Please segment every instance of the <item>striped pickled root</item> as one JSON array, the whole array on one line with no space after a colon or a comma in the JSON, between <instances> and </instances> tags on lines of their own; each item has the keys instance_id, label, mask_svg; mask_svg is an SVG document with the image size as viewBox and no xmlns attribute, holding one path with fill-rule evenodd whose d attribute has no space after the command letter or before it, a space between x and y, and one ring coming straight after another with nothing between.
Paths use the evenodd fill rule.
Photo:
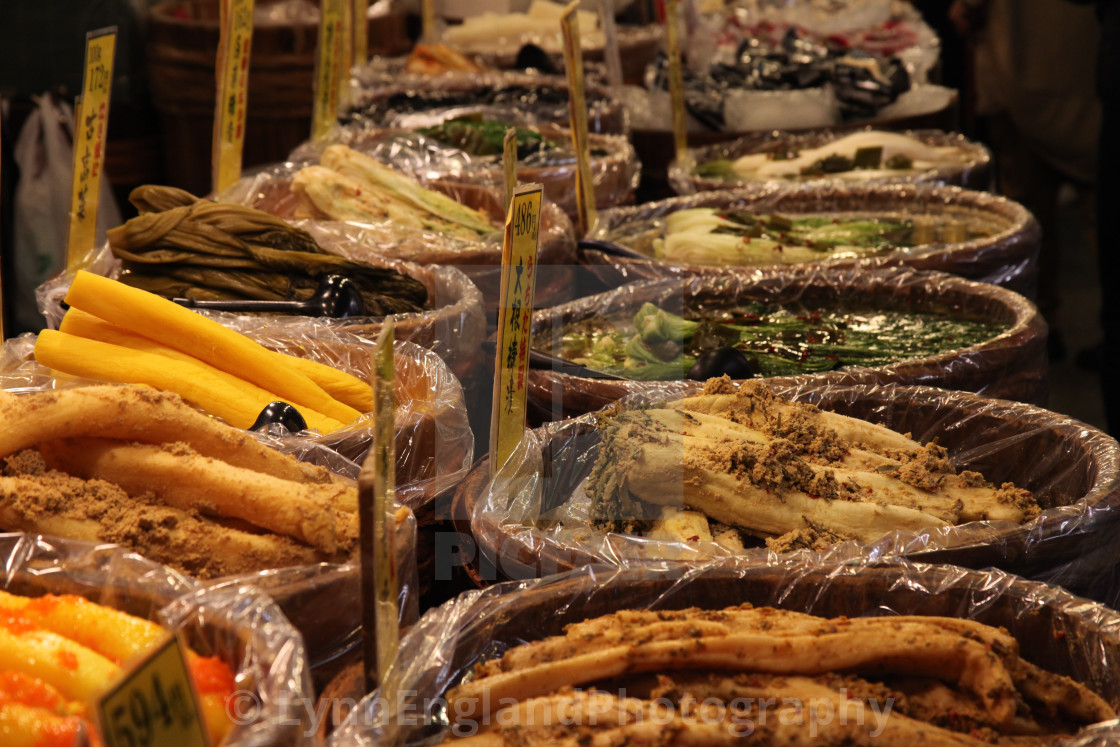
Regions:
<instances>
[{"instance_id":1,"label":"striped pickled root","mask_svg":"<svg viewBox=\"0 0 1120 747\"><path fill-rule=\"evenodd\" d=\"M564 685L576 686L638 673L700 669L814 675L837 671L852 671L878 674L903 673L932 677L953 683L978 696L998 723L1010 722L1016 711L1017 695L1010 675L998 656L982 644L926 625L898 623L883 618L876 630L795 632L790 635L730 632L723 635L691 635L665 640L647 640L645 627L631 628L629 641L597 649L589 642L578 641L576 653L555 661L546 653L533 664L484 676L465 684L450 693L451 712L464 719L484 717L490 705L506 698L518 699L545 695Z\"/></svg>"}]
</instances>

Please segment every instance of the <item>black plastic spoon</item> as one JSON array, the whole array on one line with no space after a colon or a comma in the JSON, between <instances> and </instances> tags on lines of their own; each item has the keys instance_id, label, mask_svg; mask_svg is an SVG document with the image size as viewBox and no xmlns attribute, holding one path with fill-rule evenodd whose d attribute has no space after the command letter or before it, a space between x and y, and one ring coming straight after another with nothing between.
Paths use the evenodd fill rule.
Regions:
<instances>
[{"instance_id":1,"label":"black plastic spoon","mask_svg":"<svg viewBox=\"0 0 1120 747\"><path fill-rule=\"evenodd\" d=\"M333 274L322 277L314 294L305 301L235 300L199 300L183 298L172 299L175 303L191 308L227 311L269 312L291 312L312 316L344 318L365 315L365 307L360 291L356 283L348 277Z\"/></svg>"}]
</instances>

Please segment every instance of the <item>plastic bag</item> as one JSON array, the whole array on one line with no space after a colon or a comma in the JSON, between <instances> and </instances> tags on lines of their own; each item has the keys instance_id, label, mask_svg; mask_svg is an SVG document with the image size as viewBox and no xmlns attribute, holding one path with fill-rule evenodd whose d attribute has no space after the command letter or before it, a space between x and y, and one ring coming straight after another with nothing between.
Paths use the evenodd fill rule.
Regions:
<instances>
[{"instance_id":1,"label":"plastic bag","mask_svg":"<svg viewBox=\"0 0 1120 747\"><path fill-rule=\"evenodd\" d=\"M404 72L404 58L373 58L367 65L354 69L349 82L351 109L339 117L344 126L380 128L397 127L410 129L438 123L452 116L476 113L528 126L546 122L567 125L570 119L566 78L562 75L545 75L515 71L476 73L450 72L437 75L425 75ZM586 94L588 126L590 132L602 134L626 134L629 128L626 110L604 87L589 83Z\"/></svg>"},{"instance_id":2,"label":"plastic bag","mask_svg":"<svg viewBox=\"0 0 1120 747\"><path fill-rule=\"evenodd\" d=\"M730 211L738 210L764 214L845 213L880 213L904 217L923 214L937 217L939 223L980 221L996 231L987 237L955 243L932 243L859 258L824 259L818 262L800 264L832 269L902 266L945 272L970 279L1004 286L1033 300L1038 271L1037 262L1041 234L1037 221L1023 206L999 196L948 186L910 185L797 185L768 183L757 188L707 192L603 212L587 238L615 243L630 249L630 256L609 254L590 246L580 246L580 261L593 267L611 288L629 280L691 275L713 275L742 272L742 267L676 265L654 259L648 244L664 233L664 217L679 210L704 207Z\"/></svg>"},{"instance_id":3,"label":"plastic bag","mask_svg":"<svg viewBox=\"0 0 1120 747\"><path fill-rule=\"evenodd\" d=\"M996 286L968 281L954 276L905 268L861 269L824 269L820 267L788 270L762 269L740 273L631 283L617 289L536 312L532 324L533 347L559 356L562 337L583 322L598 327L617 322L619 329L632 329L631 318L644 303L687 316L703 313L710 318L750 303L779 304L796 314L828 309L941 314L1008 325L1004 331L984 342L937 355L903 360L873 368L856 366L798 376L799 380L848 385L858 382L916 384L980 393L990 397L1045 404L1047 393L1046 325L1034 305L1018 294ZM664 393L669 385L675 393L698 392L704 383L594 379L553 370L529 369L528 397L531 409L544 420L555 420L595 411L631 393Z\"/></svg>"},{"instance_id":4,"label":"plastic bag","mask_svg":"<svg viewBox=\"0 0 1120 747\"><path fill-rule=\"evenodd\" d=\"M669 182L678 194L689 195L701 192L758 186L767 182L784 180L747 179L730 174L723 178L702 176L696 172L705 164L719 160L734 160L748 154L770 153L783 155L824 146L856 132L829 130L803 133L763 132L746 135L734 140L704 147L689 149L692 166L686 167L674 160L669 167ZM798 179L797 183L840 188L854 184L907 183L939 183L986 191L991 186L992 172L991 153L983 144L969 140L962 135L933 130L908 130L898 133L913 138L931 147L955 147L962 153L962 161L917 172L903 172L896 175L878 173L870 179L859 171L847 172L851 178L822 176L811 179ZM863 132L871 132L872 128L865 128Z\"/></svg>"},{"instance_id":5,"label":"plastic bag","mask_svg":"<svg viewBox=\"0 0 1120 747\"><path fill-rule=\"evenodd\" d=\"M228 747L268 744L307 745L315 744L309 705L313 697L303 640L272 601L256 587L245 585L221 585L205 588L163 566L151 562L117 547L25 534L0 534L0 555L5 571L0 580L0 587L10 593L33 597L45 594L75 594L100 604L161 623L183 634L191 648L203 656L218 656L235 672L238 724L222 745Z\"/></svg>"},{"instance_id":6,"label":"plastic bag","mask_svg":"<svg viewBox=\"0 0 1120 747\"><path fill-rule=\"evenodd\" d=\"M480 344L485 330L482 296L478 288L464 273L453 267L430 267L370 254L364 243L362 230L339 223L305 222L300 227L309 231L321 246L332 253L375 266L393 269L424 284L432 309L420 312L393 315L397 340L407 340L434 351L444 360L456 366L456 374L465 374L477 369L481 354ZM53 277L36 290L36 299L49 328L58 328L65 311L63 301L74 276L67 271ZM353 317L341 319L318 318L314 321L324 327L341 332L353 332L375 338L386 317ZM104 243L85 257L84 269L114 279L121 275L121 262L114 257L108 244ZM289 316L287 320L297 328L311 317ZM274 323L280 324L285 317L273 315ZM210 312L197 310L205 316Z\"/></svg>"},{"instance_id":7,"label":"plastic bag","mask_svg":"<svg viewBox=\"0 0 1120 747\"><path fill-rule=\"evenodd\" d=\"M460 386L436 355L405 341L395 342L398 375L429 388L431 400L401 400L396 413L397 503L422 509L459 482L471 464L474 446ZM227 579L232 584L249 584L267 591L305 638L308 655L315 668L328 663L357 644L360 621L360 570L356 560L345 564L325 563L267 570ZM290 329L270 327L259 320L247 320L248 327L238 329L260 342L289 353L298 348L302 354L359 375L368 375L373 342L350 336L339 336L313 326L303 329L301 338ZM369 422L336 434L320 435L256 432L257 438L276 449L355 481L359 477L360 463L339 452L349 452L355 459L366 453L373 438ZM29 334L7 341L0 354L0 391L21 394L92 383L76 378L57 379L33 359L34 336ZM397 524L396 549L402 622L406 625L416 618L420 590L417 579L416 518L411 514ZM225 320L236 329L238 318Z\"/></svg>"},{"instance_id":8,"label":"plastic bag","mask_svg":"<svg viewBox=\"0 0 1120 747\"><path fill-rule=\"evenodd\" d=\"M16 141L14 153L20 176L15 188L14 205L13 264L15 276L13 309L15 326L22 331L37 331L45 325L35 302L35 290L49 277L66 266L72 190L73 156L73 111L68 103L56 100L51 94L35 98L36 107L29 115ZM108 184L108 179L102 169L95 236L97 246L105 241L106 230L122 223L120 213Z\"/></svg>"},{"instance_id":9,"label":"plastic bag","mask_svg":"<svg viewBox=\"0 0 1120 747\"><path fill-rule=\"evenodd\" d=\"M288 163L265 169L240 181L220 196L220 200L257 208L286 219L336 247L337 252L351 258L372 261L379 257L388 260L456 267L469 277L482 293L486 315L494 315L499 297L500 269L503 236L499 230L482 241L470 241L401 226L390 221L376 223L351 223L307 218L299 214L300 204L290 191L291 175L305 164ZM561 209L549 200L541 203L536 300L541 307L571 298L572 265L576 262L575 233L571 222ZM497 188L441 180L431 186L463 204L489 214L496 226L504 224L503 195Z\"/></svg>"},{"instance_id":10,"label":"plastic bag","mask_svg":"<svg viewBox=\"0 0 1120 747\"><path fill-rule=\"evenodd\" d=\"M495 658L508 648L561 633L564 625L624 609L720 609L745 602L829 617L928 615L955 617L1004 628L1020 641L1020 654L1040 667L1081 681L1114 705L1120 700L1120 646L1117 642L1120 614L1056 588L1003 573L904 562L890 563L850 556L837 563L803 558L780 558L768 566L728 560L696 565L673 564L635 569L582 568L571 573L468 592L451 603L429 611L405 637L384 685L364 699L327 743L333 746L433 743L450 732L445 694L481 662ZM1078 744L1115 744L1120 738L1120 724L1107 722L1087 729L1084 737L1100 740Z\"/></svg>"},{"instance_id":11,"label":"plastic bag","mask_svg":"<svg viewBox=\"0 0 1120 747\"><path fill-rule=\"evenodd\" d=\"M399 129L357 129L348 127L335 129L325 141L304 143L291 154L290 160L297 162L314 162L325 145L337 142L371 156L416 179L427 186L440 181L460 182L504 190L504 174L501 154L476 156L420 133ZM555 143L555 149L518 161L518 183L542 183L545 198L559 206L574 224L579 221L575 183L576 163L569 130L554 124L542 123L535 126L544 140ZM640 178L640 165L633 147L626 138L618 135L599 135L591 133L588 137L591 154L590 163L597 209L603 209L633 203Z\"/></svg>"},{"instance_id":12,"label":"plastic bag","mask_svg":"<svg viewBox=\"0 0 1120 747\"><path fill-rule=\"evenodd\" d=\"M821 551L829 559L864 556L877 558L906 557L978 568L991 565L1041 581L1057 577L1072 590L1084 589L1099 576L1101 559L1085 562L1086 548L1111 539L1119 528L1115 507L1120 501L1120 444L1099 430L1050 411L1028 405L933 388L890 384L846 386L818 382L766 379L767 387L780 396L881 425L925 443L935 440L947 449L953 468L974 470L996 485L1009 482L1031 491L1044 509L1038 517L1025 523L979 521L912 532L896 531L869 542L843 542ZM663 557L698 562L709 556L728 556L731 552L712 542L678 543L598 530L589 525L590 500L583 487L600 451L595 414L527 430L516 453L490 483L488 459L479 462L456 494L456 516L469 516L471 532L491 575L485 578L535 576L592 563L627 566ZM744 556L758 563L776 563L787 557L761 548L747 548ZM624 399L623 405L659 402L678 394L667 386L664 394Z\"/></svg>"}]
</instances>

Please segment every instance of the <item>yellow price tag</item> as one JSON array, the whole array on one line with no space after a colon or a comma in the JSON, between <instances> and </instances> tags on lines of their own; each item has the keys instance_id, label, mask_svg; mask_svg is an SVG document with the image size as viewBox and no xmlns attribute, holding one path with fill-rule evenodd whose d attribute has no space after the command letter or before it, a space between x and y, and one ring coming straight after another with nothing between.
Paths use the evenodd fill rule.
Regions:
<instances>
[{"instance_id":1,"label":"yellow price tag","mask_svg":"<svg viewBox=\"0 0 1120 747\"><path fill-rule=\"evenodd\" d=\"M529 338L537 264L540 214L543 190L541 184L528 184L516 188L507 215L502 259L495 367L496 372L491 427L491 476L495 474L515 450L523 434L525 423L526 380L528 367Z\"/></svg>"},{"instance_id":2,"label":"yellow price tag","mask_svg":"<svg viewBox=\"0 0 1120 747\"><path fill-rule=\"evenodd\" d=\"M341 37L344 17L344 3L349 0L322 0L313 106L312 140L320 140L328 134L337 119L340 66L342 47Z\"/></svg>"},{"instance_id":3,"label":"yellow price tag","mask_svg":"<svg viewBox=\"0 0 1120 747\"><path fill-rule=\"evenodd\" d=\"M74 162L68 242L68 267L76 269L85 255L94 248L99 195L107 131L117 28L114 26L87 33L82 93L76 116L74 146Z\"/></svg>"},{"instance_id":4,"label":"yellow price tag","mask_svg":"<svg viewBox=\"0 0 1120 747\"><path fill-rule=\"evenodd\" d=\"M687 127L684 93L679 26L678 0L666 0L666 40L668 52L669 72L669 81L675 149L675 155L679 165L684 166L688 158Z\"/></svg>"},{"instance_id":5,"label":"yellow price tag","mask_svg":"<svg viewBox=\"0 0 1120 747\"><path fill-rule=\"evenodd\" d=\"M215 111L212 162L212 183L217 194L235 183L241 175L247 104L248 79L253 26L253 0L221 0L220 6L221 22L217 64L219 85Z\"/></svg>"},{"instance_id":6,"label":"yellow price tag","mask_svg":"<svg viewBox=\"0 0 1120 747\"><path fill-rule=\"evenodd\" d=\"M394 345L395 335L393 319L388 318L379 334L371 363L371 382L374 406L374 441L359 474L359 507L365 673L369 684L383 682L386 670L395 657L399 644L398 569L396 565L395 538L396 521L393 509L395 490L395 411L396 407Z\"/></svg>"},{"instance_id":7,"label":"yellow price tag","mask_svg":"<svg viewBox=\"0 0 1120 747\"><path fill-rule=\"evenodd\" d=\"M586 234L594 224L597 218L594 189L591 173L589 152L586 97L583 71L582 50L577 12L579 7L579 0L574 0L566 8L561 17L565 65L569 87L569 107L573 144L577 159L576 192L580 235Z\"/></svg>"},{"instance_id":8,"label":"yellow price tag","mask_svg":"<svg viewBox=\"0 0 1120 747\"><path fill-rule=\"evenodd\" d=\"M181 642L177 636L171 635L156 649L131 668L120 682L98 700L97 711L102 737L106 747L162 747L167 744L176 747L209 747L209 740L200 713Z\"/></svg>"}]
</instances>

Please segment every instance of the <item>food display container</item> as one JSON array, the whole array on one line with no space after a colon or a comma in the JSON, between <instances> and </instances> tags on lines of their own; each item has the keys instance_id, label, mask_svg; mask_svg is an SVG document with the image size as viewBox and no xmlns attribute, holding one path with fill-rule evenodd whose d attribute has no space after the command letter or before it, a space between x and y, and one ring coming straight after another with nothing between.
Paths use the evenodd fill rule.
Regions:
<instances>
[{"instance_id":1,"label":"food display container","mask_svg":"<svg viewBox=\"0 0 1120 747\"><path fill-rule=\"evenodd\" d=\"M506 583L462 595L452 603L428 612L406 637L383 686L364 699L331 738L329 745L426 744L451 736L445 697L478 663L495 658L510 647L562 633L565 625L626 609L679 610L688 608L717 609L744 603L831 617L929 615L966 619L1006 629L1019 643L1021 656L1034 664L1083 683L1114 705L1120 697L1117 632L1120 620L1115 611L1039 582L1025 580L997 570L975 571L955 567L849 558L841 562L822 562L806 558L782 558L768 566L727 560L697 565L619 569L586 568L541 579ZM1115 722L1106 722L1083 731L1081 745L1111 744L1120 736Z\"/></svg>"},{"instance_id":2,"label":"food display container","mask_svg":"<svg viewBox=\"0 0 1120 747\"><path fill-rule=\"evenodd\" d=\"M290 190L292 174L300 168L300 164L285 164L243 179L221 195L222 200L257 208L289 220L316 235L346 236L339 244L340 252L351 258L366 261L401 261L416 265L452 266L466 274L482 293L485 313L492 314L497 306L503 234L498 230L484 241L468 241L430 232L405 229L388 221L377 224L351 224L300 214L301 206ZM539 272L536 297L541 305L568 300L576 253L574 229L566 214L555 204L547 202L542 205L538 259ZM502 192L497 188L454 182L435 182L430 186L467 206L490 215L496 227L504 223Z\"/></svg>"},{"instance_id":3,"label":"food display container","mask_svg":"<svg viewBox=\"0 0 1120 747\"><path fill-rule=\"evenodd\" d=\"M753 302L786 306L796 312L836 308L941 314L1008 325L997 336L972 346L922 358L914 358L876 367L849 367L798 376L805 383L917 384L979 393L991 397L1045 405L1047 389L1046 329L1035 305L1012 291L939 273L892 268L871 271L811 268L789 271L768 269L635 283L534 313L532 329L536 348L558 355L560 338L574 325L631 316L646 303L687 316L700 311L711 314ZM684 395L698 391L704 385L698 381L647 381L595 378L564 372L563 368L529 369L528 394L532 416L540 420L557 420L598 410L632 393Z\"/></svg>"},{"instance_id":4,"label":"food display container","mask_svg":"<svg viewBox=\"0 0 1120 747\"><path fill-rule=\"evenodd\" d=\"M427 185L443 181L504 189L504 172L500 153L493 155L474 154L419 132L401 129L375 129L342 127L334 129L327 138L317 143L304 143L290 155L292 162L314 162L322 147L337 142L389 164ZM542 183L545 198L560 207L574 224L579 221L575 185L576 163L571 145L571 131L556 124L542 123L534 126L544 140L560 143L554 151L533 154L529 159L520 161L517 171L518 183ZM640 178L640 165L633 147L624 136L589 133L590 163L597 208L604 209L633 203Z\"/></svg>"},{"instance_id":5,"label":"food display container","mask_svg":"<svg viewBox=\"0 0 1120 747\"><path fill-rule=\"evenodd\" d=\"M174 571L112 545L94 544L39 535L0 533L0 554L6 571L0 586L5 592L34 598L46 594L80 596L105 606L160 623L182 635L185 643L202 656L218 656L234 672L239 702L237 725L220 747L267 744L284 745L313 745L314 730L309 715L289 706L312 696L310 673L303 638L265 593L248 584L220 584L206 588Z\"/></svg>"},{"instance_id":6,"label":"food display container","mask_svg":"<svg viewBox=\"0 0 1120 747\"><path fill-rule=\"evenodd\" d=\"M1090 555L1086 548L1111 542L1118 529L1115 506L1120 499L1120 445L1101 431L1062 415L1030 405L923 386L833 384L772 379L766 386L783 397L884 426L923 444L934 440L947 450L953 468L974 470L995 486L1009 481L1032 492L1043 509L1038 517L1023 523L978 521L917 531L895 531L870 542L846 542L823 549L825 557L908 557L925 562L949 563L974 568L994 567L1078 589L1086 588L1115 564L1113 558ZM480 460L456 492L454 514L459 531L468 531L477 545L481 580L530 577L595 563L623 567L665 557L692 562L730 552L708 542L686 544L595 530L587 520L590 500L581 488L600 451L595 414L542 426L527 433L518 450L491 483L489 459ZM779 562L786 556L760 548L747 548L744 556L759 564ZM637 395L622 404L639 404L649 400Z\"/></svg>"},{"instance_id":7,"label":"food display container","mask_svg":"<svg viewBox=\"0 0 1120 747\"><path fill-rule=\"evenodd\" d=\"M674 161L669 168L669 178L674 190L681 195L747 187L765 182L759 179L746 179L732 174L724 178L700 175L703 165L716 161L732 161L748 154L774 154L780 158L806 149L823 147L853 133L853 131L820 130L795 133L772 131L749 134L727 142L689 149L688 155L692 164L690 168ZM940 148L951 147L959 150L957 162L919 170L908 170L893 174L875 171L875 176L867 177L854 170L841 177L825 175L813 177L811 181L838 187L844 184L897 183L933 183L959 186L979 190L988 190L992 177L991 153L984 145L967 139L962 135L933 130L917 130L898 133L918 140L925 146ZM799 183L806 183L807 178L795 180Z\"/></svg>"},{"instance_id":8,"label":"food display container","mask_svg":"<svg viewBox=\"0 0 1120 747\"><path fill-rule=\"evenodd\" d=\"M478 114L489 115L526 125L548 123L567 125L570 120L567 79L562 75L544 75L530 72L504 71L477 73L449 72L433 76L403 72L403 59L381 60L375 57L369 64L353 70L350 81L351 107L338 118L343 126L380 128L393 127L411 128L436 124L451 115ZM603 134L625 134L628 130L626 109L603 85L587 85L588 132Z\"/></svg>"},{"instance_id":9,"label":"food display container","mask_svg":"<svg viewBox=\"0 0 1120 747\"><path fill-rule=\"evenodd\" d=\"M709 192L602 212L587 238L618 244L622 252L592 245L581 247L580 261L593 267L611 288L629 280L677 275L720 274L728 268L671 264L653 259L650 242L663 234L665 217L682 209L698 208L786 215L832 213L873 214L907 216L923 214L935 217L938 223L981 221L995 232L985 237L957 243L933 243L860 258L825 258L812 264L827 268L901 266L939 271L1005 287L1034 299L1040 231L1035 219L1023 206L999 196L954 187L921 185L831 186L768 184L755 189Z\"/></svg>"}]
</instances>

